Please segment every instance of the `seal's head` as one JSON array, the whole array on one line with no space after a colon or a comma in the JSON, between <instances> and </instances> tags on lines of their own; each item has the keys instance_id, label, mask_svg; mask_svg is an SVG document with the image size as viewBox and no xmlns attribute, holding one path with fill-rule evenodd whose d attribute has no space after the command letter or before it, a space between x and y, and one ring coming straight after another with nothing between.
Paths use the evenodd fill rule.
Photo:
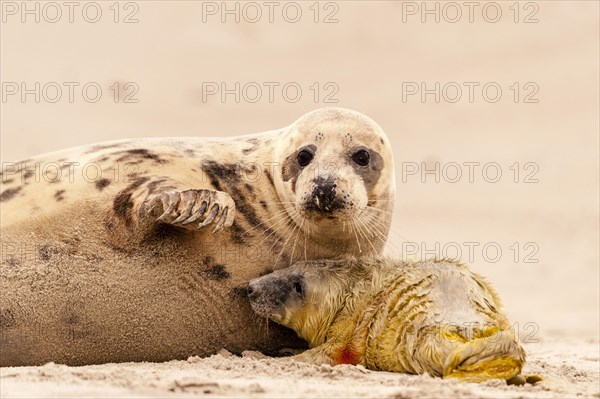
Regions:
<instances>
[{"instance_id":1,"label":"seal's head","mask_svg":"<svg viewBox=\"0 0 600 399\"><path fill-rule=\"evenodd\" d=\"M330 327L339 314L341 309L345 307L357 283L366 281L370 281L371 270L364 263L348 261L320 260L316 261L299 262L288 268L275 271L267 275L251 280L248 286L248 294L253 310L259 315L270 319L293 330L302 338L308 341L311 346L319 345L323 342Z\"/></svg>"},{"instance_id":2,"label":"seal's head","mask_svg":"<svg viewBox=\"0 0 600 399\"><path fill-rule=\"evenodd\" d=\"M329 236L344 239L346 235L356 235L352 227L358 225L357 230L372 232L370 219L390 220L395 189L393 159L390 144L384 132L373 120L357 112L340 108L324 108L306 114L290 126L278 144L275 156L279 163L280 178L276 180L278 194L290 216L304 231L317 233L322 241ZM378 224L378 229L382 235L387 235L388 223ZM346 223L350 227L343 232L342 228Z\"/></svg>"}]
</instances>

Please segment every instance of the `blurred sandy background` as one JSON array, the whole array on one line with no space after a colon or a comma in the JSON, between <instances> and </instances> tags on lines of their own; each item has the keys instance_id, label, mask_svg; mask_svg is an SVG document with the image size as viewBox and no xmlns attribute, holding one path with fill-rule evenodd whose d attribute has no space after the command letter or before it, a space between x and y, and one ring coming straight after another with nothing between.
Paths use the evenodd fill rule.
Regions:
<instances>
[{"instance_id":1,"label":"blurred sandy background","mask_svg":"<svg viewBox=\"0 0 600 399\"><path fill-rule=\"evenodd\" d=\"M430 13L422 23L422 3L393 1L297 2L303 14L298 23L286 22L283 12L286 3L278 3L273 12L274 23L268 22L268 8L258 1L263 18L252 24L256 9L239 2L240 23L230 14L222 24L222 2L164 1L119 2L117 24L113 2L97 2L103 13L98 23L87 23L82 16L83 3L73 11L74 23L68 23L68 8L62 7L62 19L56 23L46 22L41 1L39 24L31 14L23 24L20 1L15 16L9 2L2 1L0 66L3 88L0 119L2 162L16 161L36 154L87 143L129 137L164 136L219 136L244 134L286 126L306 111L330 105L354 108L374 118L389 135L394 146L397 174L397 198L394 227L387 250L397 254L418 247L418 255L454 255L459 247L463 258L491 280L503 297L509 316L518 324L521 335L534 340L578 339L593 343L591 353L598 362L599 306L599 2L591 1L497 2L503 15L493 24L496 8L483 1L473 11L474 22L469 22L469 8L461 6L462 18L454 24L455 10L440 2L440 23ZM206 82L226 83L228 88L256 81L264 90L258 102L206 94ZM40 102L7 93L24 81L31 90L36 82L55 82L63 87L63 98L52 104L42 94ZM426 83L429 89L455 81L462 89L462 98L453 104L454 91L450 90L436 102L432 93L422 101L419 94L402 99L411 83ZM461 165L463 177L454 184L450 168L437 184L433 176L405 175L401 172L413 166L433 168L438 161L441 167L453 162ZM86 102L80 88L91 81L100 85L103 91L98 103ZM482 175L482 166L496 162L503 174L497 183L489 183ZM280 88L290 82L303 88L299 102L286 101ZM481 87L490 82L502 88L502 96L496 103L485 99ZM137 84L136 103L124 103L128 81ZM78 82L71 104L65 82ZM265 82L278 82L270 103ZM469 183L467 162L479 162ZM475 82L473 102L463 82ZM113 97L115 81L122 91L116 104ZM294 19L296 7L287 6L287 19ZM338 103L325 103L325 96L339 89L331 98ZM47 8L45 17L53 19L56 11ZM138 23L122 23L129 14ZM489 180L496 176L493 168L484 176ZM515 81L520 91L515 103ZM436 2L427 2L428 9L434 9ZM320 93L315 100L315 81ZM475 249L470 260L469 245ZM515 169L521 171L515 183Z\"/></svg>"}]
</instances>

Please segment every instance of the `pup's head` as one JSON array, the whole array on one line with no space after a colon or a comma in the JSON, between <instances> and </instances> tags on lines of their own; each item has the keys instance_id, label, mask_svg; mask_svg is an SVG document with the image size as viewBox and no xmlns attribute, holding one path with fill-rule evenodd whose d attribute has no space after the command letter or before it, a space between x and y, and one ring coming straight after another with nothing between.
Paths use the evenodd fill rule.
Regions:
<instances>
[{"instance_id":1,"label":"pup's head","mask_svg":"<svg viewBox=\"0 0 600 399\"><path fill-rule=\"evenodd\" d=\"M248 286L248 294L253 310L258 314L294 330L300 337L306 340L313 346L323 342L331 325L339 314L342 308L347 305L346 301L357 283L369 277L369 270L355 265L349 261L307 261L298 263L288 268L279 270L264 276L251 280Z\"/></svg>"}]
</instances>

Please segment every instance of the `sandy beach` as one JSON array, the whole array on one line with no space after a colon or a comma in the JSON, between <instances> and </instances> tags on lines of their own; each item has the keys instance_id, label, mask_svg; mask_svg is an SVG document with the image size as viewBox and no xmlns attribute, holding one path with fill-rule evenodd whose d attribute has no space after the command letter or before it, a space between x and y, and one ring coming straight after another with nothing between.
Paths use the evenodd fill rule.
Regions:
<instances>
[{"instance_id":1,"label":"sandy beach","mask_svg":"<svg viewBox=\"0 0 600 399\"><path fill-rule=\"evenodd\" d=\"M2 1L5 20L1 25L0 62L3 91L0 122L1 162L11 162L58 149L114 139L167 136L232 136L284 127L308 110L331 105L356 109L375 119L387 133L395 151L397 193L393 225L385 253L407 258L458 257L490 280L499 293L529 356L524 372L541 375L545 380L534 386L513 387L499 380L477 385L433 378L370 371L356 366L312 366L250 352L238 357L225 351L205 359L194 357L163 363L129 363L70 367L56 364L0 369L1 398L116 397L370 397L411 398L431 397L534 398L600 397L599 116L599 3L594 1L540 1L519 4L517 16L511 2L497 2L502 12L499 21L481 13L488 2L481 2L469 22L467 8L458 3L463 17L453 23L453 10L438 2L439 20L421 13L420 2L362 1L319 3L318 17L309 2L298 2L303 17L293 24L277 13L271 23L263 7L263 19L252 23L250 14L240 14L239 22L206 9L206 1L145 1L120 4L118 16L109 2L99 2L103 19L91 24L77 12L71 24L64 8L62 20L51 24L50 8L37 22L26 18ZM103 94L94 102L80 91L87 84L101 86ZM289 82L303 91L296 101L280 90ZM214 87L236 88L236 82L249 91L223 96ZM33 94L21 96L22 84L33 91L40 81L39 102ZM271 102L264 84L270 82L279 84ZM64 89L62 98L54 102L53 83ZM71 102L66 89L70 81L78 84ZM255 102L254 84L263 88L262 96ZM128 15L138 22L122 23ZM338 22L324 23L328 15Z\"/></svg>"},{"instance_id":2,"label":"sandy beach","mask_svg":"<svg viewBox=\"0 0 600 399\"><path fill-rule=\"evenodd\" d=\"M357 397L366 398L428 398L432 397L455 398L547 398L598 397L598 369L597 342L556 341L525 345L530 357L524 372L542 374L546 380L533 386L507 386L503 381L495 380L480 384L470 384L430 377L371 371L359 366L344 365L336 366L303 364L282 358L270 358L256 352L246 352L240 357L225 351L207 358L190 357L187 361L174 361L163 363L128 363L78 367L50 364L39 367L5 368L1 370L3 397L27 398L32 397L57 398L104 397L118 398L175 397L233 397L282 398L312 397L329 398Z\"/></svg>"}]
</instances>

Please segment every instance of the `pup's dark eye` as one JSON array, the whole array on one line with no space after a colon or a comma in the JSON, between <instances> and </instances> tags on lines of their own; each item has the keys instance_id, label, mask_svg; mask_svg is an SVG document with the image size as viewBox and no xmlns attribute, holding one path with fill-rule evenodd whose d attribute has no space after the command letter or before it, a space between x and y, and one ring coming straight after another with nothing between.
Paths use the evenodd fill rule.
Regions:
<instances>
[{"instance_id":1,"label":"pup's dark eye","mask_svg":"<svg viewBox=\"0 0 600 399\"><path fill-rule=\"evenodd\" d=\"M300 166L303 167L307 166L312 160L314 157L314 155L311 150L307 149L303 149L298 153L297 157L297 161Z\"/></svg>"},{"instance_id":2,"label":"pup's dark eye","mask_svg":"<svg viewBox=\"0 0 600 399\"><path fill-rule=\"evenodd\" d=\"M366 166L369 164L370 160L370 155L368 151L363 149L356 151L352 156L352 160L357 164L361 166Z\"/></svg>"},{"instance_id":3,"label":"pup's dark eye","mask_svg":"<svg viewBox=\"0 0 600 399\"><path fill-rule=\"evenodd\" d=\"M300 295L304 294L303 293L303 288L301 282L295 282L293 287L295 292Z\"/></svg>"}]
</instances>

